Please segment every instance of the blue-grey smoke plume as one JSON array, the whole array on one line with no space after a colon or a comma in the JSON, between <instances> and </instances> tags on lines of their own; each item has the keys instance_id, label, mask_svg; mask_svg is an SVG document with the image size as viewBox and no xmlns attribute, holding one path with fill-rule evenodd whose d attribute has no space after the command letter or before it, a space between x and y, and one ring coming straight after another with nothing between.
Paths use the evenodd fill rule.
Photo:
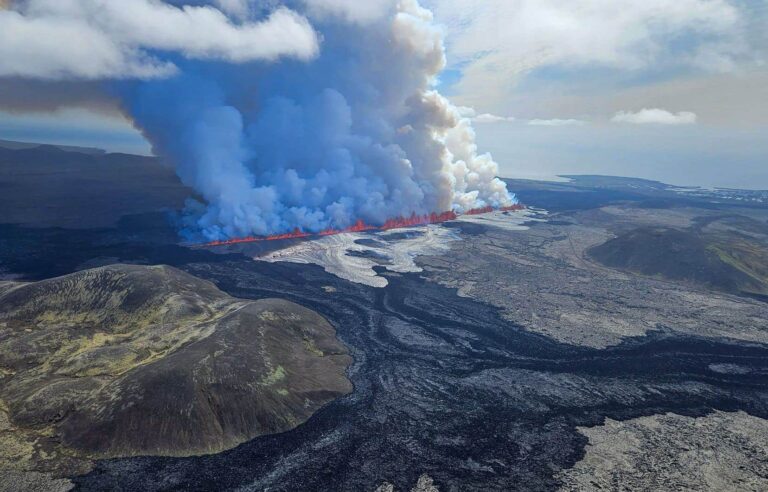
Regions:
<instances>
[{"instance_id":1,"label":"blue-grey smoke plume","mask_svg":"<svg viewBox=\"0 0 768 492\"><path fill-rule=\"evenodd\" d=\"M413 0L239 0L192 1L126 0L116 3L103 0L26 0L5 20L30 30L54 14L82 20L96 35L104 35L115 53L81 74L80 67L60 66L57 71L81 77L121 79L109 83L127 114L149 139L158 155L174 164L183 182L196 190L204 202L188 204L186 232L209 239L280 233L298 228L308 231L349 226L358 219L377 225L392 217L515 203L502 181L496 179L497 167L489 155L478 155L470 122L435 90L436 78L445 65L442 34L432 23L431 13ZM50 72L50 63L40 64L39 76L60 76Z\"/></svg>"}]
</instances>

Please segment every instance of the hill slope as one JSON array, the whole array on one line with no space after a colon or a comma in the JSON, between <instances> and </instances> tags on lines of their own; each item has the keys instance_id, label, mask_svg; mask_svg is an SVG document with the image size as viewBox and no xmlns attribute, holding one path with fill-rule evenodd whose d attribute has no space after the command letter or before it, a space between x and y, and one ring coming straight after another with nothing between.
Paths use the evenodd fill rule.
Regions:
<instances>
[{"instance_id":1,"label":"hill slope","mask_svg":"<svg viewBox=\"0 0 768 492\"><path fill-rule=\"evenodd\" d=\"M173 169L163 166L156 158L121 154L88 154L66 150L52 146L11 149L0 147L0 222L38 227L59 227L75 229L88 229L116 226L122 216L181 209L192 192L181 184Z\"/></svg>"},{"instance_id":2,"label":"hill slope","mask_svg":"<svg viewBox=\"0 0 768 492\"><path fill-rule=\"evenodd\" d=\"M30 446L16 462L26 469L50 470L71 467L70 459L143 455L180 456L219 452L263 434L282 432L301 424L327 402L352 390L344 373L351 360L345 347L336 339L334 329L320 315L290 302L274 299L247 301L229 297L211 284L173 268L115 265L30 284L0 283L0 421L7 420L5 439ZM13 459L0 451L0 468L13 464Z\"/></svg>"},{"instance_id":3,"label":"hill slope","mask_svg":"<svg viewBox=\"0 0 768 492\"><path fill-rule=\"evenodd\" d=\"M768 291L768 250L757 241L743 236L702 234L696 231L659 227L641 227L621 234L605 243L590 249L589 255L604 265L650 276L656 276L671 280L682 281L729 293L765 295Z\"/></svg>"}]
</instances>

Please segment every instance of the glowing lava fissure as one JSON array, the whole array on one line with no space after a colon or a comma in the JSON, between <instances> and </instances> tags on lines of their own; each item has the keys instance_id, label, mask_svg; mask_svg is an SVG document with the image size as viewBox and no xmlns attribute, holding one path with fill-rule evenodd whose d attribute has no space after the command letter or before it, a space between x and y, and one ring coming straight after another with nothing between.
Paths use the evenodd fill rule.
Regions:
<instances>
[{"instance_id":1,"label":"glowing lava fissure","mask_svg":"<svg viewBox=\"0 0 768 492\"><path fill-rule=\"evenodd\" d=\"M413 214L409 217L400 217L389 219L381 226L375 226L367 224L360 219L352 226L342 229L328 229L315 233L310 233L297 229L288 233L265 236L253 236L215 241L201 244L205 247L223 246L259 242L330 236L347 233L375 231L384 231L446 222L457 219L461 215L481 215L497 211L517 211L525 209L524 205L517 204L510 206L502 207L497 209L489 206L470 210L460 214L452 211L419 215Z\"/></svg>"}]
</instances>

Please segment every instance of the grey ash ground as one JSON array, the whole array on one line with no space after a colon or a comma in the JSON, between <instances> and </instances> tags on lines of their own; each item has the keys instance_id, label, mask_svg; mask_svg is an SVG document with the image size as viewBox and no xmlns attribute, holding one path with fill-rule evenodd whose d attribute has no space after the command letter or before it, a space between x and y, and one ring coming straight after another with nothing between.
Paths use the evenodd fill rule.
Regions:
<instances>
[{"instance_id":1,"label":"grey ash ground","mask_svg":"<svg viewBox=\"0 0 768 492\"><path fill-rule=\"evenodd\" d=\"M701 489L761 490L767 487L763 458L768 412L768 341L765 298L760 293L761 228L768 217L758 201L748 207L719 196L685 193L652 182L585 177L570 184L511 182L526 203L550 211L547 222L531 223L527 230L512 230L477 221L449 225L460 240L450 242L450 250L416 258L415 263L422 271L393 272L384 264L373 268L388 281L380 287L343 280L316 265L259 262L236 251L220 254L174 246L163 228L150 215L122 219L116 228L74 231L2 225L0 261L7 275L38 279L109 261L169 264L214 284L227 295L240 299L282 298L305 306L329 320L355 359L347 373L354 386L352 393L329 403L296 429L250 440L229 451L198 457L141 457L97 461L91 473L69 478L81 490L412 490L539 490L650 487L666 480ZM704 250L752 279L747 282L737 274L705 279L649 263L641 254L607 267L591 250L616 238L642 237L631 232L651 226L673 229L702 242ZM684 467L706 462L685 459L694 448L718 457L720 469L689 474ZM747 254L722 255L723 237L748 242ZM373 239L355 244L376 246ZM57 261L46 260L58 250ZM749 437L739 434L748 425Z\"/></svg>"}]
</instances>

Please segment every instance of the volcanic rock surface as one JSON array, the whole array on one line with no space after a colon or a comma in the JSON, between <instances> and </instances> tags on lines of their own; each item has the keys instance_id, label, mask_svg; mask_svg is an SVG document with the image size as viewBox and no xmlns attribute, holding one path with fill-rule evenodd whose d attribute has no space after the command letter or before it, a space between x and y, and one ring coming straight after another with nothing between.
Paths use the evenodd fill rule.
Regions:
<instances>
[{"instance_id":1,"label":"volcanic rock surface","mask_svg":"<svg viewBox=\"0 0 768 492\"><path fill-rule=\"evenodd\" d=\"M261 435L286 431L307 420L320 407L353 389L344 372L352 361L345 346L337 340L333 327L321 316L294 303L277 299L241 300L226 295L213 285L174 268L162 266L112 265L35 283L0 283L0 443L0 468L43 471L71 471L87 469L89 458L143 455L185 456L219 452Z\"/></svg>"},{"instance_id":2,"label":"volcanic rock surface","mask_svg":"<svg viewBox=\"0 0 768 492\"><path fill-rule=\"evenodd\" d=\"M390 272L404 273L422 271L413 261L419 255L444 253L450 249L450 243L459 239L451 230L439 225L425 226L373 233L352 233L329 236L311 241L302 242L287 248L256 257L258 261L274 262L286 262L302 264L316 264L323 267L327 272L347 280L373 287L382 288L388 286L388 280L374 269L379 265Z\"/></svg>"},{"instance_id":3,"label":"volcanic rock surface","mask_svg":"<svg viewBox=\"0 0 768 492\"><path fill-rule=\"evenodd\" d=\"M605 455L631 460L632 477L610 462L595 472L611 481L609 489L671 483L695 484L717 464L741 484L759 484L765 475L753 450L768 418L768 305L759 295L732 294L687 281L659 278L603 265L587 254L590 249L639 228L670 228L740 243L761 241L759 223L768 224L768 194L727 191L670 191L655 182L589 177L566 183L512 183L532 212L530 217L498 213L439 225L459 237L434 254L418 250L408 271L392 271L399 242L417 243L416 233L366 234L335 257L345 266L361 259L375 264L365 267L388 281L378 288L329 273L325 265L254 261L252 257L290 248L291 242L254 243L245 248L186 248L156 222L157 216L141 215L121 219L116 229L73 230L0 224L0 274L7 279L46 279L106 263L170 264L210 282L237 299L284 298L308 307L331 321L356 357L347 372L355 391L322 407L306 423L284 433L263 435L221 453L182 457L139 456L95 461L89 473L0 474L0 486L19 491L65 475L70 482L48 482L48 488L76 485L79 490L215 490L326 491L421 490L462 491L557 490L571 484L589 490L592 485L577 478L590 467L603 427L626 427L637 440L608 438ZM24 460L47 442L39 429L27 429L30 440L4 441L0 448ZM756 273L761 264L735 250L725 252ZM0 411L0 428L19 428L17 422ZM725 462L701 459L710 450ZM661 433L642 422L659 421ZM689 475L664 467L664 459ZM0 431L0 438L18 436L15 432ZM751 436L741 442L739 425ZM696 461L681 463L688 451ZM69 452L66 456L80 458L83 451Z\"/></svg>"},{"instance_id":4,"label":"volcanic rock surface","mask_svg":"<svg viewBox=\"0 0 768 492\"><path fill-rule=\"evenodd\" d=\"M714 244L759 243L762 238L745 227L745 220L724 219L722 212L695 208L645 209L628 205L550 214L547 222L534 222L528 231L517 231L488 225L482 233L465 234L461 242L452 243L450 254L418 258L416 264L424 269L423 277L447 287L456 288L459 295L481 300L502 309L505 317L529 330L569 344L598 348L617 345L630 338L657 332L733 339L768 344L768 304L757 298L732 294L745 292L747 285L758 286L757 281L727 288L727 279L757 279L726 264L720 257L737 258L753 272L761 271L768 262L758 249L750 256L740 253L743 249L724 247L717 254ZM764 222L768 217L768 211L739 211L757 215ZM729 233L708 231L726 226L737 229ZM650 233L638 234L638 230L659 232L665 237L659 238ZM616 257L623 259L618 268L609 260ZM701 237L706 237L709 246L703 244Z\"/></svg>"},{"instance_id":5,"label":"volcanic rock surface","mask_svg":"<svg viewBox=\"0 0 768 492\"><path fill-rule=\"evenodd\" d=\"M609 419L601 426L578 429L590 439L585 458L573 468L562 473L563 491L602 490L660 490L753 491L768 489L768 421L740 412L731 413L717 411L710 415L696 418L672 414L647 416L622 422Z\"/></svg>"}]
</instances>

